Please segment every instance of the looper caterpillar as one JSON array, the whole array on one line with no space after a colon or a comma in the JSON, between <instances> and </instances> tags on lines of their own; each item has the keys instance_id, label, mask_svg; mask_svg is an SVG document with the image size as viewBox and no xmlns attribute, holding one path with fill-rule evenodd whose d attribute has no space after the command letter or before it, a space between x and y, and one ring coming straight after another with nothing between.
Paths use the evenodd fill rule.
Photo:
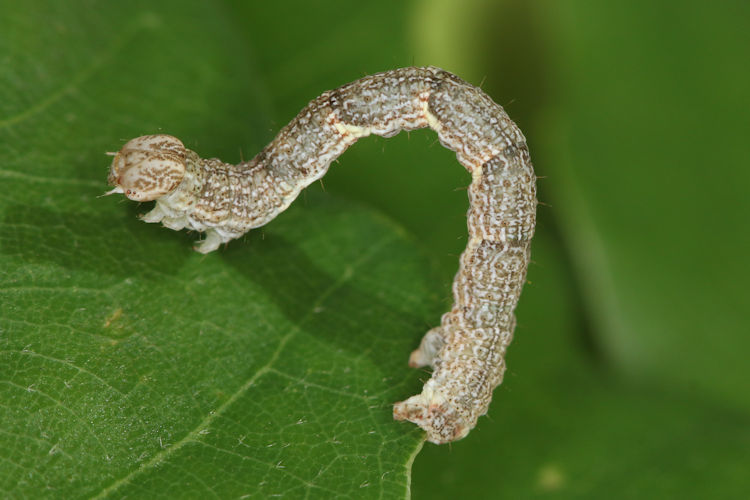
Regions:
<instances>
[{"instance_id":1,"label":"looper caterpillar","mask_svg":"<svg viewBox=\"0 0 750 500\"><path fill-rule=\"evenodd\" d=\"M331 163L359 138L374 134L389 137L401 131L429 127L436 131L442 145L456 152L458 161L473 175L469 195L471 207L467 215L470 237L453 284L454 306L441 318L441 325L428 331L408 362L412 367L431 366L435 370L421 393L394 405L394 419L412 421L424 429L430 442L443 443L464 438L488 409L493 389L501 383L505 369L504 356L515 326L514 310L524 284L535 225L536 181L525 138L503 109L478 88L436 67L409 67L372 75L327 92L312 101L253 159L233 166L216 159L203 159L169 135L142 136L127 142L114 158L108 180L115 188L108 193L122 193L134 201L156 201L155 207L142 218L147 222L159 222L173 230L187 228L207 233L195 249L203 254L270 221L292 203L301 190L324 175Z\"/></svg>"}]
</instances>

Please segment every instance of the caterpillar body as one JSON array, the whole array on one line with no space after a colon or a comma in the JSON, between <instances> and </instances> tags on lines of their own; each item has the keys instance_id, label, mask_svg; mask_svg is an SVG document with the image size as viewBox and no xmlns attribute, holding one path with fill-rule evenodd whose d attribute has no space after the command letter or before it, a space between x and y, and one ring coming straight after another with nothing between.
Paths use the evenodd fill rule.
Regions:
<instances>
[{"instance_id":1,"label":"caterpillar body","mask_svg":"<svg viewBox=\"0 0 750 500\"><path fill-rule=\"evenodd\" d=\"M108 180L113 193L121 193L136 201L156 200L155 208L141 218L147 222L159 222L173 230L187 228L207 233L195 250L206 253L272 220L292 203L301 190L325 174L331 162L360 138L373 134L389 137L402 131L429 127L436 131L442 145L456 152L458 161L471 173L470 208L467 215L469 239L453 284L454 307L442 316L440 326L429 330L408 361L411 367L431 366L434 372L420 393L394 405L393 418L414 422L425 430L429 441L439 444L461 439L475 426L479 416L486 414L494 388L501 383L505 369L504 357L515 327L514 311L524 283L530 256L530 244L535 228L536 180L524 135L501 108L480 89L437 67L409 67L371 75L323 94L309 103L254 159L233 166L216 159L202 159L172 135L143 136L129 141L113 159Z\"/></svg>"}]
</instances>

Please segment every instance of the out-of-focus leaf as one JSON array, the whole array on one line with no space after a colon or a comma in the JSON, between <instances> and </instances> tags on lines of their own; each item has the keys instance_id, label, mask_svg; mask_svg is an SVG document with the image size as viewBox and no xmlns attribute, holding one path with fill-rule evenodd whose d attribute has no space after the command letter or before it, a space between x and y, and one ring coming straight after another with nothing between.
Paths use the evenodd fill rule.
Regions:
<instances>
[{"instance_id":1,"label":"out-of-focus leaf","mask_svg":"<svg viewBox=\"0 0 750 500\"><path fill-rule=\"evenodd\" d=\"M748 492L749 390L744 354L750 347L750 322L744 308L750 301L746 256L748 252L747 142L750 72L744 62L749 14L746 4L709 5L694 1L680 4L575 2L445 2L422 2L414 29L434 32L431 44L423 44L419 56L475 77L486 75L485 89L504 105L525 131L540 179L539 229L531 251L534 261L518 312L519 326L508 354L509 372L490 409L490 414L467 439L447 449L427 445L414 466L414 498L525 498L744 497ZM466 61L457 55L456 44L473 54Z\"/></svg>"},{"instance_id":2,"label":"out-of-focus leaf","mask_svg":"<svg viewBox=\"0 0 750 500\"><path fill-rule=\"evenodd\" d=\"M715 6L696 1L682 3L679 7L640 1L616 6L582 1L559 10L561 49L557 58L560 77L560 107L550 125L560 135L558 168L548 170L562 182L550 182L551 199L559 206L559 217L606 358L630 378L657 380L719 399L739 409L750 410L750 390L745 353L750 349L750 320L748 315L750 268L746 262L750 247L747 216L750 212L747 130L750 126L750 67L744 63L746 47L750 46L750 5L740 2Z\"/></svg>"}]
</instances>

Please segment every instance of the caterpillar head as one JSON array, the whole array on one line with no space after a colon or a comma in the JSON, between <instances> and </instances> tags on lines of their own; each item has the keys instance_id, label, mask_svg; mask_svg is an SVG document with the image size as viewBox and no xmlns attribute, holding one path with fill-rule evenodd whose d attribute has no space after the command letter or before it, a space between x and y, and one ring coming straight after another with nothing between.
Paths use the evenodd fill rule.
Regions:
<instances>
[{"instance_id":1,"label":"caterpillar head","mask_svg":"<svg viewBox=\"0 0 750 500\"><path fill-rule=\"evenodd\" d=\"M106 194L122 193L128 198L135 201L152 201L173 191L181 182L185 174L186 149L181 141L171 135L149 135L135 138L126 143L119 152L115 154L110 169L108 184L116 187Z\"/></svg>"}]
</instances>

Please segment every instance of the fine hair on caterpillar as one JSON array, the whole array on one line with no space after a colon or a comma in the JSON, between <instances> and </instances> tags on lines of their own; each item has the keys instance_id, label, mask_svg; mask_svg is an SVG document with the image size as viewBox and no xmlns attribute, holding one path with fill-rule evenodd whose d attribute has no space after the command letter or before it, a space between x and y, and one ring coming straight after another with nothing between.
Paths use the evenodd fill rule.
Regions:
<instances>
[{"instance_id":1,"label":"fine hair on caterpillar","mask_svg":"<svg viewBox=\"0 0 750 500\"><path fill-rule=\"evenodd\" d=\"M505 354L515 327L514 311L523 286L530 257L530 243L535 229L536 181L525 138L503 109L480 89L437 67L409 67L372 75L322 94L311 102L252 160L233 165L214 159L204 159L170 135L141 136L126 143L115 156L109 173L110 193L121 193L134 201L156 201L155 207L141 218L147 222L158 222L175 231L186 228L206 233L195 249L204 254L219 246L271 221L294 201L301 190L325 174L330 164L358 139L373 134L390 137L400 132L428 127L436 131L442 145L456 152L457 160L473 175L469 190L470 208L467 215L469 239L453 284L454 307L442 316L440 326L429 330L409 359L410 367L432 366L433 372L420 393L394 405L394 419L414 422L425 430L429 441L440 444L464 438L488 408L494 388L502 382L505 366Z\"/></svg>"}]
</instances>

